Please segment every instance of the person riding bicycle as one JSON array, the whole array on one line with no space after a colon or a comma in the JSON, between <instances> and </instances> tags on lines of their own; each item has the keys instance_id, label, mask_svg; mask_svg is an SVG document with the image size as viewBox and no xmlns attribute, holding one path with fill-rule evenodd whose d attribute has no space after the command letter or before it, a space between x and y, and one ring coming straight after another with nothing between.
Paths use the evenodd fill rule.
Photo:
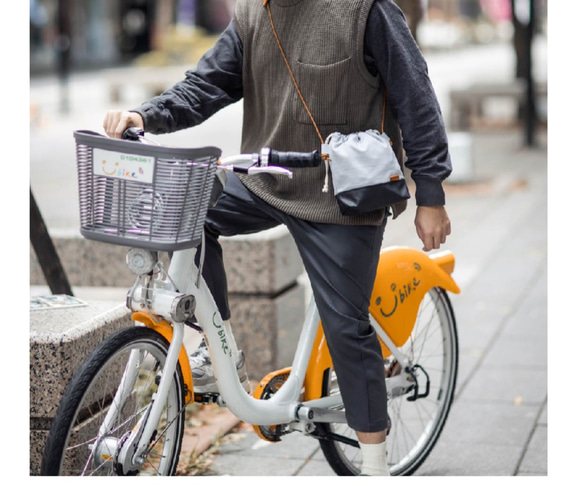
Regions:
<instances>
[{"instance_id":1,"label":"person riding bicycle","mask_svg":"<svg viewBox=\"0 0 583 486\"><path fill-rule=\"evenodd\" d=\"M451 231L442 182L452 172L447 139L441 111L428 76L427 66L399 8L390 0L271 0L269 4L280 41L304 96L325 139L332 132L348 133L379 127L382 116L386 113L385 126L398 159L406 162L416 186L416 230L425 251L439 248ZM256 232L285 223L296 243L309 278L325 332L345 406L347 422L357 433L363 456L362 475L387 475L386 436L390 430L383 361L380 346L368 317L368 308L388 215L396 218L404 209L405 203L359 215L343 216L332 192L321 192L327 168L293 169L293 179L264 174L251 176L228 174L225 188L215 207L209 210L205 227L206 256L203 273L225 321L230 320L226 280L219 237ZM309 152L320 149L320 141L293 84L273 34L266 6L269 0L238 0L234 18L215 44L184 79L160 95L129 111L111 110L106 115L103 126L108 135L119 139L126 128L136 126L158 135L198 125L225 106L243 99L242 153L259 152L263 146L286 151ZM202 348L192 358L195 393L217 391L208 356ZM237 363L242 382L246 379L243 354Z\"/></svg>"}]
</instances>

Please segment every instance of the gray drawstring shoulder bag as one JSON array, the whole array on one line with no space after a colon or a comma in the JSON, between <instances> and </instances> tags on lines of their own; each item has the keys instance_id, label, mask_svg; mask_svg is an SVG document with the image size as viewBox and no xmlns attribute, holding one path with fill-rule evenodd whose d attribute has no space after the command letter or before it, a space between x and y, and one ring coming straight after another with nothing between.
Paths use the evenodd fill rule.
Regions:
<instances>
[{"instance_id":1,"label":"gray drawstring shoulder bag","mask_svg":"<svg viewBox=\"0 0 583 486\"><path fill-rule=\"evenodd\" d=\"M388 207L398 202L410 198L405 179L389 138L384 132L386 94L383 109L381 132L372 129L347 135L337 132L330 134L325 142L300 90L283 49L276 31L268 0L263 1L267 9L273 33L296 90L322 143L322 157L326 164L326 177L323 192L328 192L328 175L331 174L335 197L343 215L354 215Z\"/></svg>"},{"instance_id":2,"label":"gray drawstring shoulder bag","mask_svg":"<svg viewBox=\"0 0 583 486\"><path fill-rule=\"evenodd\" d=\"M330 170L334 188L334 193L342 213L346 215L357 214L387 207L399 201L408 199L410 195L400 166L387 135L371 129L363 132L357 132L346 135L336 132L329 135L323 147L322 152L328 155L326 162ZM324 190L328 189L325 184Z\"/></svg>"}]
</instances>

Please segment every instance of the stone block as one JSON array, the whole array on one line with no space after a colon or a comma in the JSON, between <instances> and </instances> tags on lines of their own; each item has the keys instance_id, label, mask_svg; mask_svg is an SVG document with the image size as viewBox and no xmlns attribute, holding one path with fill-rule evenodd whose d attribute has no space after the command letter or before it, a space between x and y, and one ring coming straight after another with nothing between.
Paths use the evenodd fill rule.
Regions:
<instances>
[{"instance_id":1,"label":"stone block","mask_svg":"<svg viewBox=\"0 0 583 486\"><path fill-rule=\"evenodd\" d=\"M281 226L255 234L221 238L225 267L229 283L229 292L273 294L294 283L304 269L293 239L285 227ZM135 277L125 264L128 247L88 240L76 234L53 235L53 242L71 286L94 286L129 287L133 284ZM35 285L46 285L45 279L33 249L30 247L30 284ZM163 262L167 263L167 253L161 255Z\"/></svg>"},{"instance_id":2,"label":"stone block","mask_svg":"<svg viewBox=\"0 0 583 486\"><path fill-rule=\"evenodd\" d=\"M229 284L230 293L256 294L274 294L293 284L303 272L303 265L294 241L287 229L283 225L257 234L236 236L221 239L224 262Z\"/></svg>"},{"instance_id":3,"label":"stone block","mask_svg":"<svg viewBox=\"0 0 583 486\"><path fill-rule=\"evenodd\" d=\"M71 378L91 351L110 334L122 328L132 325L129 312L123 304L114 304L110 302L89 303L85 307L39 310L30 311L30 443L31 447L30 460L31 474L39 474L40 464L48 431L65 389Z\"/></svg>"},{"instance_id":4,"label":"stone block","mask_svg":"<svg viewBox=\"0 0 583 486\"><path fill-rule=\"evenodd\" d=\"M81 235L75 235L52 236L54 245L70 284L74 286L103 287L125 287L130 288L136 277L125 264L125 260L128 248L85 239ZM46 281L39 264L35 253L31 245L30 250L30 285L46 285Z\"/></svg>"},{"instance_id":5,"label":"stone block","mask_svg":"<svg viewBox=\"0 0 583 486\"><path fill-rule=\"evenodd\" d=\"M302 285L296 284L277 296L236 294L230 296L232 329L239 347L245 352L248 374L251 379L258 380L270 372L291 365L303 322L305 307L304 289Z\"/></svg>"}]
</instances>

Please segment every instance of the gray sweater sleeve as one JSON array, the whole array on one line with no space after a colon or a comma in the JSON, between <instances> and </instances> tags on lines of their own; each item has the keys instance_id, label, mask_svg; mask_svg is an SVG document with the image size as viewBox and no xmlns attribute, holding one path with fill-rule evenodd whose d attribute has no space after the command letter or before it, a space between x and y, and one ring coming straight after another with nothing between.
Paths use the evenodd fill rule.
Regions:
<instances>
[{"instance_id":1,"label":"gray sweater sleeve","mask_svg":"<svg viewBox=\"0 0 583 486\"><path fill-rule=\"evenodd\" d=\"M390 0L377 0L370 11L365 36L365 61L369 70L374 75L379 74L387 89L387 102L401 128L407 159L406 166L411 170L416 186L416 203L421 206L433 206L446 204L442 182L451 172L451 163L449 155L447 137L440 108L428 75L427 65L407 26L405 18L400 9Z\"/></svg>"}]
</instances>

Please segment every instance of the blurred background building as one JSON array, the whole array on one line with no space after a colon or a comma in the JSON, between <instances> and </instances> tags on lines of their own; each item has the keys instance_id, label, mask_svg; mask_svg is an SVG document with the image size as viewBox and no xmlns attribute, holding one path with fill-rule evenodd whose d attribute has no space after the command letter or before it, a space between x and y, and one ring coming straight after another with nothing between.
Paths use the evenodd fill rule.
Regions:
<instances>
[{"instance_id":1,"label":"blurred background building","mask_svg":"<svg viewBox=\"0 0 583 486\"><path fill-rule=\"evenodd\" d=\"M178 32L189 35L195 27L211 35L218 33L226 27L232 16L236 0L30 0L30 66L32 75L58 70L59 59L66 51L71 69L99 68L120 65L135 61L141 55L164 48L165 40ZM176 62L185 61L177 58Z\"/></svg>"},{"instance_id":2,"label":"blurred background building","mask_svg":"<svg viewBox=\"0 0 583 486\"><path fill-rule=\"evenodd\" d=\"M147 53L167 51L165 56L149 56L152 64L181 64L189 61L181 45L193 39L206 45L203 38L217 35L225 28L232 17L236 0L30 0L30 67L32 75L56 72L60 69L78 70L116 66L140 61ZM515 33L516 20L525 8L520 5L531 3L518 0L397 0L407 17L412 31L422 49L440 49L510 40ZM538 29L546 25L546 0L533 0L536 5ZM180 51L183 55L176 55L175 51ZM515 13L513 22L513 4Z\"/></svg>"}]
</instances>

